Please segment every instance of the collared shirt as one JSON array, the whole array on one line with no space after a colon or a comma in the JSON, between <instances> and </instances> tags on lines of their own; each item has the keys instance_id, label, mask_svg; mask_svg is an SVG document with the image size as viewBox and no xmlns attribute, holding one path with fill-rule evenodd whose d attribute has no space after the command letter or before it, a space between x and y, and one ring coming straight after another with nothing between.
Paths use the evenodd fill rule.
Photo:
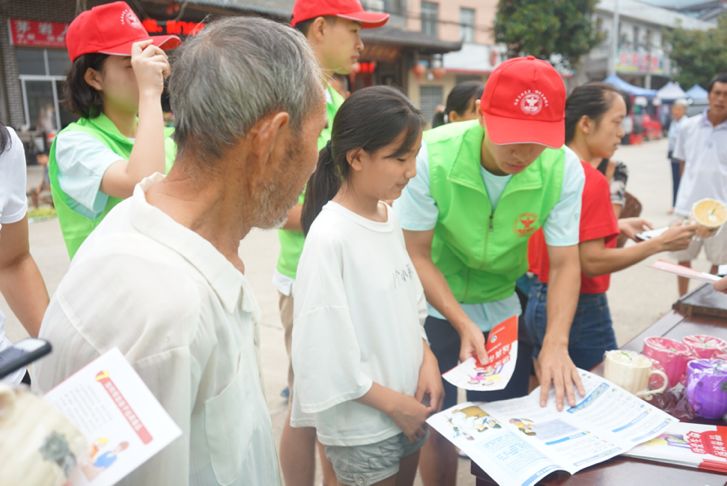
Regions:
<instances>
[{"instance_id":1,"label":"collared shirt","mask_svg":"<svg viewBox=\"0 0 727 486\"><path fill-rule=\"evenodd\" d=\"M668 134L668 151L671 152L675 149L677 139L680 131L685 122L688 120L688 116L683 116L678 120L673 119L669 127Z\"/></svg>"},{"instance_id":2,"label":"collared shirt","mask_svg":"<svg viewBox=\"0 0 727 486\"><path fill-rule=\"evenodd\" d=\"M141 485L279 485L280 481L270 418L263 395L257 361L256 324L260 311L247 279L203 237L179 224L145 200L145 191L164 177L157 173L138 184L131 198L119 204L83 244L53 297L41 327L40 336L54 344L54 353L33 366L33 386L43 393L110 348L118 347L184 434L125 479L124 484Z\"/></svg>"},{"instance_id":3,"label":"collared shirt","mask_svg":"<svg viewBox=\"0 0 727 486\"><path fill-rule=\"evenodd\" d=\"M680 184L675 207L676 214L683 216L689 216L694 203L703 198L711 198L727 202L727 120L714 127L705 113L689 118L685 124L681 127L673 155L674 158L685 162L685 168Z\"/></svg>"}]
</instances>

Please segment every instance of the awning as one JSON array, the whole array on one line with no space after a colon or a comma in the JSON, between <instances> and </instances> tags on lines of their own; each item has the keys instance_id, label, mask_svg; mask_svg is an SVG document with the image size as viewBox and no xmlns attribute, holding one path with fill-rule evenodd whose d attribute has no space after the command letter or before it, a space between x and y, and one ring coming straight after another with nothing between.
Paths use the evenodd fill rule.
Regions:
<instances>
[{"instance_id":1,"label":"awning","mask_svg":"<svg viewBox=\"0 0 727 486\"><path fill-rule=\"evenodd\" d=\"M460 50L448 53L443 56L443 66L447 71L456 73L485 75L490 73L496 67L499 62L500 56L496 46L472 44L464 44Z\"/></svg>"},{"instance_id":2,"label":"awning","mask_svg":"<svg viewBox=\"0 0 727 486\"><path fill-rule=\"evenodd\" d=\"M686 98L686 94L679 84L675 82L668 82L666 85L657 91L657 97L664 101L673 101Z\"/></svg>"},{"instance_id":3,"label":"awning","mask_svg":"<svg viewBox=\"0 0 727 486\"><path fill-rule=\"evenodd\" d=\"M708 104L708 92L697 83L686 92L686 96L690 98L694 103L703 104Z\"/></svg>"},{"instance_id":4,"label":"awning","mask_svg":"<svg viewBox=\"0 0 727 486\"><path fill-rule=\"evenodd\" d=\"M364 44L379 44L399 46L402 47L416 49L423 54L443 54L454 51L459 51L462 47L462 42L454 42L444 41L420 32L407 31L391 26L385 26L381 28L363 30L361 34Z\"/></svg>"},{"instance_id":5,"label":"awning","mask_svg":"<svg viewBox=\"0 0 727 486\"><path fill-rule=\"evenodd\" d=\"M605 79L604 82L610 84L619 90L633 96L642 96L648 98L655 98L657 91L636 86L629 83L614 74L612 74Z\"/></svg>"}]
</instances>

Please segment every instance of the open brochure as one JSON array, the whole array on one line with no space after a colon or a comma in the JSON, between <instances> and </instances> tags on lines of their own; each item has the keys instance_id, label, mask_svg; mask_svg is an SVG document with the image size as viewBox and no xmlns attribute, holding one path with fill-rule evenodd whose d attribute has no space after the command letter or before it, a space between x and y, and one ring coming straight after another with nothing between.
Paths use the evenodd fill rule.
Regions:
<instances>
[{"instance_id":1,"label":"open brochure","mask_svg":"<svg viewBox=\"0 0 727 486\"><path fill-rule=\"evenodd\" d=\"M672 425L659 436L636 447L624 455L636 458L714 471L727 474L727 426L693 424L680 422Z\"/></svg>"},{"instance_id":2,"label":"open brochure","mask_svg":"<svg viewBox=\"0 0 727 486\"><path fill-rule=\"evenodd\" d=\"M79 466L71 476L70 486L103 486L115 484L181 435L181 431L158 402L118 349L113 349L90 363L46 394L45 399L52 404L72 422L85 436L91 446L87 456L79 459Z\"/></svg>"},{"instance_id":3,"label":"open brochure","mask_svg":"<svg viewBox=\"0 0 727 486\"><path fill-rule=\"evenodd\" d=\"M711 283L720 280L719 276L704 272L700 272L687 267L662 260L657 260L651 264L651 267L660 270L674 274L680 277L699 280Z\"/></svg>"},{"instance_id":4,"label":"open brochure","mask_svg":"<svg viewBox=\"0 0 727 486\"><path fill-rule=\"evenodd\" d=\"M482 365L476 358L471 357L454 368L443 374L443 378L459 388L477 391L495 391L504 389L509 382L514 372L518 348L518 318L514 316L509 318L492 328L488 335L486 346L488 357L488 362Z\"/></svg>"},{"instance_id":5,"label":"open brochure","mask_svg":"<svg viewBox=\"0 0 727 486\"><path fill-rule=\"evenodd\" d=\"M553 391L546 407L539 407L540 387L526 397L489 403L464 403L434 415L427 422L466 454L500 485L532 485L553 472L563 470L573 474L582 469L621 454L644 442L657 436L677 420L673 417L600 377L584 370L579 371L586 393L584 397L579 397L576 405L557 412Z\"/></svg>"}]
</instances>

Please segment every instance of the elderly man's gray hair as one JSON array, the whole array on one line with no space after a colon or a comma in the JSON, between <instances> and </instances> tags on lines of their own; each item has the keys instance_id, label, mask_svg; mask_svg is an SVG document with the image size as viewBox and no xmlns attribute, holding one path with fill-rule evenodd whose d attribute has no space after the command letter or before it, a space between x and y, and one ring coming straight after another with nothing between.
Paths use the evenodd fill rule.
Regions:
<instances>
[{"instance_id":1,"label":"elderly man's gray hair","mask_svg":"<svg viewBox=\"0 0 727 486\"><path fill-rule=\"evenodd\" d=\"M186 151L192 151L195 157L206 161L219 159L225 151L247 133L257 121L276 110L289 112L292 127L297 129L316 104L323 102L323 77L313 53L302 35L288 26L265 19L252 17L233 17L211 23L202 32L186 41L176 54L170 84L170 99L175 118L175 138L180 156Z\"/></svg>"}]
</instances>

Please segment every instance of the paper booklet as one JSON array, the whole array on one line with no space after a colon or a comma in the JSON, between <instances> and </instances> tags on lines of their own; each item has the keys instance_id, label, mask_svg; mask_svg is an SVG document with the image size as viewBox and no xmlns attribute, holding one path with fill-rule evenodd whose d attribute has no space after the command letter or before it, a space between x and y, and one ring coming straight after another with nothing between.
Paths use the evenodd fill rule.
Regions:
<instances>
[{"instance_id":1,"label":"paper booklet","mask_svg":"<svg viewBox=\"0 0 727 486\"><path fill-rule=\"evenodd\" d=\"M700 272L687 267L662 260L658 260L649 265L653 268L675 274L675 275L686 278L699 280L707 282L713 282L721 279L719 276L704 272Z\"/></svg>"},{"instance_id":2,"label":"paper booklet","mask_svg":"<svg viewBox=\"0 0 727 486\"><path fill-rule=\"evenodd\" d=\"M621 454L646 441L658 436L677 420L673 417L600 377L584 370L579 371L586 393L585 397L577 396L577 404L558 413L555 404L554 391L551 391L547 407L541 408L539 404L540 388L521 398L488 403L468 403L460 404L430 417L427 422L463 452L500 485L533 485L546 476L560 470L573 474L582 469Z\"/></svg>"},{"instance_id":3,"label":"paper booklet","mask_svg":"<svg viewBox=\"0 0 727 486\"><path fill-rule=\"evenodd\" d=\"M181 435L181 431L165 411L118 349L113 349L90 363L46 394L45 399L52 404L72 422L86 437L91 447L86 457L78 459L79 465L70 478L70 486L108 486L119 481Z\"/></svg>"},{"instance_id":4,"label":"paper booklet","mask_svg":"<svg viewBox=\"0 0 727 486\"><path fill-rule=\"evenodd\" d=\"M442 375L444 379L459 388L477 391L494 391L504 389L509 382L514 372L517 358L518 342L518 316L514 316L493 327L489 333L486 348L488 355L488 363L482 364L473 356Z\"/></svg>"},{"instance_id":5,"label":"paper booklet","mask_svg":"<svg viewBox=\"0 0 727 486\"><path fill-rule=\"evenodd\" d=\"M714 471L727 474L727 426L693 424L680 422L672 425L657 437L636 447L624 455L636 458Z\"/></svg>"}]
</instances>

